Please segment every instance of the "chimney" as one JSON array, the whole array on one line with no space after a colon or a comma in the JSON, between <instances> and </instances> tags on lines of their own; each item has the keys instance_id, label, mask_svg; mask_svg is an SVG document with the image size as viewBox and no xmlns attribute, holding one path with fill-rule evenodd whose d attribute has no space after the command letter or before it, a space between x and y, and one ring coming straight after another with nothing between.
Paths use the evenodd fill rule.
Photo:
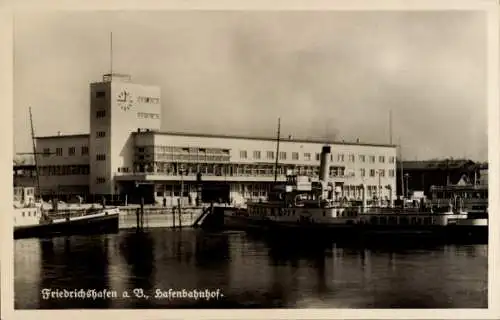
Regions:
<instances>
[{"instance_id":1,"label":"chimney","mask_svg":"<svg viewBox=\"0 0 500 320\"><path fill-rule=\"evenodd\" d=\"M331 151L331 147L326 145L322 147L322 150L320 160L320 166L319 179L324 183L328 182L329 176L329 168L330 168L329 164L329 160Z\"/></svg>"}]
</instances>

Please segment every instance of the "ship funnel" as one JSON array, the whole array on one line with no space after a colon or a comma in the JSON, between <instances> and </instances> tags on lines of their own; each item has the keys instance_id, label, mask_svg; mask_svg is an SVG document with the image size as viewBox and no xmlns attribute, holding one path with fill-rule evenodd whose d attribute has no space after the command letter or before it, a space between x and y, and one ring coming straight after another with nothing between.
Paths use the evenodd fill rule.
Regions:
<instances>
[{"instance_id":1,"label":"ship funnel","mask_svg":"<svg viewBox=\"0 0 500 320\"><path fill-rule=\"evenodd\" d=\"M320 160L320 165L319 180L325 183L329 180L329 167L330 169L329 163L329 159L331 151L331 147L329 146L323 146L322 149Z\"/></svg>"}]
</instances>

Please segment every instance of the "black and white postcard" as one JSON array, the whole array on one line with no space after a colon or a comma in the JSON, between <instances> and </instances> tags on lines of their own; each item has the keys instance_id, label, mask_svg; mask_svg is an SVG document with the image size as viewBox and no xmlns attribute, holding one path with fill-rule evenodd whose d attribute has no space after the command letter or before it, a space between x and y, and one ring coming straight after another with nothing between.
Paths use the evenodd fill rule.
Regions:
<instances>
[{"instance_id":1,"label":"black and white postcard","mask_svg":"<svg viewBox=\"0 0 500 320\"><path fill-rule=\"evenodd\" d=\"M179 318L401 318L494 318L499 315L494 298L495 268L493 248L497 247L498 175L498 5L493 1L310 3L218 3L154 2L86 3L81 6L28 4L20 2L3 14L6 44L2 80L8 93L4 102L4 189L2 232L2 310L6 319L52 317L56 309L62 317Z\"/></svg>"}]
</instances>

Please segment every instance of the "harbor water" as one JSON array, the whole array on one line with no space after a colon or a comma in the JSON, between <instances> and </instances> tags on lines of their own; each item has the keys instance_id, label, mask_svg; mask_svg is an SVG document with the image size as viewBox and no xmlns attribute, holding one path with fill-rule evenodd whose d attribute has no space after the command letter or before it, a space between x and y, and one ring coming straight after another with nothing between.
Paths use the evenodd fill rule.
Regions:
<instances>
[{"instance_id":1,"label":"harbor water","mask_svg":"<svg viewBox=\"0 0 500 320\"><path fill-rule=\"evenodd\" d=\"M212 233L196 229L170 229L156 228L137 233L133 230L121 230L118 234L62 237L50 239L24 239L15 241L15 309L128 308L487 308L487 295L488 272L487 245L387 245L375 247L329 243L311 243L304 239L283 239L279 241L248 235L243 232Z\"/></svg>"}]
</instances>

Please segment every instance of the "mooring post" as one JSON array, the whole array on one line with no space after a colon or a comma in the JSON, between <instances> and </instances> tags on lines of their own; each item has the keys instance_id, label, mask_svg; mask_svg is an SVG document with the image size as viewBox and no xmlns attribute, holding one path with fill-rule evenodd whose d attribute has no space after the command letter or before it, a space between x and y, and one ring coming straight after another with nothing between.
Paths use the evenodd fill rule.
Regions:
<instances>
[{"instance_id":1,"label":"mooring post","mask_svg":"<svg viewBox=\"0 0 500 320\"><path fill-rule=\"evenodd\" d=\"M182 219L181 221L182 210L181 201L183 200L179 199L178 213L179 223L179 228L182 228Z\"/></svg>"},{"instance_id":2,"label":"mooring post","mask_svg":"<svg viewBox=\"0 0 500 320\"><path fill-rule=\"evenodd\" d=\"M140 211L141 217L140 221L141 225L141 229L143 228L144 222L144 197L141 197Z\"/></svg>"},{"instance_id":3,"label":"mooring post","mask_svg":"<svg viewBox=\"0 0 500 320\"><path fill-rule=\"evenodd\" d=\"M140 209L138 208L136 208L136 231L138 231L140 226L139 216L140 212Z\"/></svg>"},{"instance_id":4,"label":"mooring post","mask_svg":"<svg viewBox=\"0 0 500 320\"><path fill-rule=\"evenodd\" d=\"M175 215L176 209L175 211L175 206L176 205L172 206L172 227L174 228L176 227L175 220Z\"/></svg>"}]
</instances>

